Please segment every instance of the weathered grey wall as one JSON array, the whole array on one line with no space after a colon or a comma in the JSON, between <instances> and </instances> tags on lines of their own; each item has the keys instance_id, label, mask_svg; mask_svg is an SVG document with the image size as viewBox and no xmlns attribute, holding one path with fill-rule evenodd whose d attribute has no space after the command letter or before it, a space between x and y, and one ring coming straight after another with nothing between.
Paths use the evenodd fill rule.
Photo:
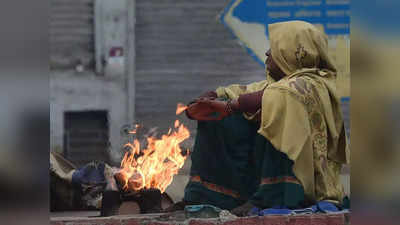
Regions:
<instances>
[{"instance_id":1,"label":"weathered grey wall","mask_svg":"<svg viewBox=\"0 0 400 225\"><path fill-rule=\"evenodd\" d=\"M49 29L50 35L50 65L52 69L66 69L73 68L79 59L87 67L94 67L94 61L94 0L50 0L50 25Z\"/></svg>"},{"instance_id":2,"label":"weathered grey wall","mask_svg":"<svg viewBox=\"0 0 400 225\"><path fill-rule=\"evenodd\" d=\"M100 110L107 110L108 114L110 146L110 158L115 163L119 161L121 156L121 145L124 141L120 131L122 126L127 123L127 113L126 98L127 98L124 80L109 80L105 78L101 78L97 77L90 71L83 74L77 74L72 71L54 71L50 74L53 76L50 80L50 120L51 148L63 148L64 122L64 111L70 111L77 112L81 111Z\"/></svg>"},{"instance_id":3,"label":"weathered grey wall","mask_svg":"<svg viewBox=\"0 0 400 225\"><path fill-rule=\"evenodd\" d=\"M200 1L180 0L136 0L136 73L135 77L136 87L136 99L135 110L136 120L146 126L157 126L163 128L171 126L176 116L174 115L177 102L187 102L205 91L212 90L221 85L236 83L247 83L260 80L265 78L263 67L250 57L245 50L238 43L226 27L217 20L217 16L231 0L204 0ZM193 130L196 124L185 120L185 124L189 124Z\"/></svg>"},{"instance_id":4,"label":"weathered grey wall","mask_svg":"<svg viewBox=\"0 0 400 225\"><path fill-rule=\"evenodd\" d=\"M131 118L130 93L130 88L128 76L125 72L125 67L124 63L113 64L108 55L110 47L120 47L126 51L128 42L127 27L127 18L128 12L126 0L115 0L111 2L102 0L52 0L51 5L50 45L51 49L50 106L50 113L51 149L61 149L64 145L64 112L69 111L78 112L83 111L104 110L108 112L108 121L110 149L110 158L112 163L118 163L121 158L121 147L125 142L124 137L121 133L121 129ZM100 61L105 61L104 71L95 72L94 61L95 34L103 38L97 43L99 47L96 51L101 53ZM80 58L86 66L84 72L75 72L76 60ZM129 53L124 51L123 58ZM96 33L94 21L96 21L97 26ZM128 75L133 77L133 72Z\"/></svg>"}]
</instances>

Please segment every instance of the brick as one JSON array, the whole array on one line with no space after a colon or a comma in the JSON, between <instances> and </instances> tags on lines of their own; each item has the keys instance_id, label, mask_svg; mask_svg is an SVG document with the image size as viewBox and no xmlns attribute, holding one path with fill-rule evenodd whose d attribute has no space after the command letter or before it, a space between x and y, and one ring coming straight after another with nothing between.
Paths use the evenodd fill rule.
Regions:
<instances>
[{"instance_id":1,"label":"brick","mask_svg":"<svg viewBox=\"0 0 400 225\"><path fill-rule=\"evenodd\" d=\"M50 225L64 225L64 222L62 221L50 221Z\"/></svg>"},{"instance_id":2,"label":"brick","mask_svg":"<svg viewBox=\"0 0 400 225\"><path fill-rule=\"evenodd\" d=\"M108 225L122 225L122 221L120 220L115 219L109 219L111 220L103 221L105 222L101 224ZM93 223L96 224L100 224L98 223Z\"/></svg>"},{"instance_id":3,"label":"brick","mask_svg":"<svg viewBox=\"0 0 400 225\"><path fill-rule=\"evenodd\" d=\"M121 223L121 225L140 225L142 224L139 219L135 218L126 218L128 219L123 219Z\"/></svg>"},{"instance_id":4,"label":"brick","mask_svg":"<svg viewBox=\"0 0 400 225\"><path fill-rule=\"evenodd\" d=\"M345 223L345 221L344 214L337 214L335 215L329 215L325 216L327 217L327 225L344 225Z\"/></svg>"},{"instance_id":5,"label":"brick","mask_svg":"<svg viewBox=\"0 0 400 225\"><path fill-rule=\"evenodd\" d=\"M345 224L348 225L350 225L351 218L351 214L349 213L345 213L344 216L345 220Z\"/></svg>"},{"instance_id":6,"label":"brick","mask_svg":"<svg viewBox=\"0 0 400 225\"><path fill-rule=\"evenodd\" d=\"M311 218L311 225L327 225L327 220L326 215L312 215Z\"/></svg>"},{"instance_id":7,"label":"brick","mask_svg":"<svg viewBox=\"0 0 400 225\"><path fill-rule=\"evenodd\" d=\"M175 225L175 223L173 222L151 222L147 223L143 222L139 225Z\"/></svg>"},{"instance_id":8,"label":"brick","mask_svg":"<svg viewBox=\"0 0 400 225\"><path fill-rule=\"evenodd\" d=\"M270 216L265 216L261 217L261 220L264 222L259 224L268 225L285 225L289 224L289 218L288 216L280 215L268 215Z\"/></svg>"},{"instance_id":9,"label":"brick","mask_svg":"<svg viewBox=\"0 0 400 225\"><path fill-rule=\"evenodd\" d=\"M214 225L217 224L213 221L207 220L202 220L197 219L193 220L190 220L189 225Z\"/></svg>"},{"instance_id":10,"label":"brick","mask_svg":"<svg viewBox=\"0 0 400 225\"><path fill-rule=\"evenodd\" d=\"M63 223L66 225L87 225L98 224L102 224L100 223L96 223L92 221L81 221L75 220L77 221L68 221Z\"/></svg>"},{"instance_id":11,"label":"brick","mask_svg":"<svg viewBox=\"0 0 400 225\"><path fill-rule=\"evenodd\" d=\"M262 219L259 217L241 217L243 218L239 218L232 220L224 222L223 225L258 225L263 223Z\"/></svg>"},{"instance_id":12,"label":"brick","mask_svg":"<svg viewBox=\"0 0 400 225\"><path fill-rule=\"evenodd\" d=\"M289 225L310 225L311 223L311 215L301 215L297 216L298 215L289 217Z\"/></svg>"},{"instance_id":13,"label":"brick","mask_svg":"<svg viewBox=\"0 0 400 225\"><path fill-rule=\"evenodd\" d=\"M108 219L100 220L96 220L92 221L96 223L93 224L97 224L112 225L121 225L122 223L120 219L116 218L110 218Z\"/></svg>"},{"instance_id":14,"label":"brick","mask_svg":"<svg viewBox=\"0 0 400 225\"><path fill-rule=\"evenodd\" d=\"M64 222L65 225L87 225L85 224L92 225L96 224L103 225L120 225L121 223L122 222L118 219L114 218L103 218L89 219L79 220L78 218L73 220L67 221Z\"/></svg>"},{"instance_id":15,"label":"brick","mask_svg":"<svg viewBox=\"0 0 400 225\"><path fill-rule=\"evenodd\" d=\"M80 217L72 218L74 217L70 217L68 218L63 218L63 220L58 219L56 220L50 220L50 224L53 225L100 225L121 225L121 221L119 219L115 218L84 218Z\"/></svg>"}]
</instances>

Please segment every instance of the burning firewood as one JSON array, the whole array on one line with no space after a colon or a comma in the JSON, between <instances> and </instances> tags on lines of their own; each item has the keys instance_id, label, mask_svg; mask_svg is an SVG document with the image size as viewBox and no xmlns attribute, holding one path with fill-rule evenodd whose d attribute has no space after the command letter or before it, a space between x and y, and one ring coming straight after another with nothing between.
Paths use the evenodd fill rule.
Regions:
<instances>
[{"instance_id":1,"label":"burning firewood","mask_svg":"<svg viewBox=\"0 0 400 225\"><path fill-rule=\"evenodd\" d=\"M167 187L172 181L173 177L184 164L187 154L182 154L182 150L179 145L185 140L190 137L190 131L177 119L174 124L174 129L170 129L168 133L161 136L161 138L157 138L153 136L146 136L147 144L145 148L138 139L134 139L134 141L125 145L129 150L124 156L121 162L121 171L115 176L119 183L123 185L123 190L133 190L137 191L143 189L159 189L163 193ZM178 114L182 112L186 107L179 103L176 112ZM136 134L136 129L130 133Z\"/></svg>"},{"instance_id":2,"label":"burning firewood","mask_svg":"<svg viewBox=\"0 0 400 225\"><path fill-rule=\"evenodd\" d=\"M144 148L142 143L136 138L132 143L128 143L124 146L130 150L125 154L121 162L121 169L113 175L110 188L105 191L103 206L102 215L109 215L115 213L115 208L121 204L121 201L134 201L138 203L140 208L141 213L153 213L161 211L161 203L162 195L167 187L171 184L173 177L184 164L188 154L184 154L179 144L190 137L190 131L177 119L174 124L174 129L170 129L167 134L162 135L160 139L153 136L146 136L147 146ZM187 108L181 104L178 104L177 115ZM140 126L136 126L136 129L129 133L136 134L136 130ZM190 152L186 149L186 153Z\"/></svg>"},{"instance_id":3,"label":"burning firewood","mask_svg":"<svg viewBox=\"0 0 400 225\"><path fill-rule=\"evenodd\" d=\"M105 171L105 177L107 184L105 190L103 191L102 198L102 204L100 214L102 216L109 216L116 215L122 202L122 198L120 190L118 187L116 180L115 180L113 175L114 171L111 169L109 169Z\"/></svg>"}]
</instances>

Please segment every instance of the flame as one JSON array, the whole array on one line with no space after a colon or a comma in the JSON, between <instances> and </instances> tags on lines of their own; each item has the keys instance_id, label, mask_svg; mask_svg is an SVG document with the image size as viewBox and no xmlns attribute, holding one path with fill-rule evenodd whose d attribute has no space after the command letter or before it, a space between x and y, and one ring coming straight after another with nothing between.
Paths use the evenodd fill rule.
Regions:
<instances>
[{"instance_id":1,"label":"flame","mask_svg":"<svg viewBox=\"0 0 400 225\"><path fill-rule=\"evenodd\" d=\"M190 133L187 127L186 127L177 120L174 123L175 130L171 129L159 139L152 137L147 137L147 147L144 149L141 148L139 140L134 139L133 143L128 143L124 146L129 148L130 150L126 152L121 162L121 169L118 175L122 181L124 190L136 190L154 188L159 189L163 193L167 187L172 183L173 177L183 165L188 155L182 155L182 151L179 145L181 142L190 137ZM177 110L178 112L179 104Z\"/></svg>"},{"instance_id":2,"label":"flame","mask_svg":"<svg viewBox=\"0 0 400 225\"><path fill-rule=\"evenodd\" d=\"M189 107L181 103L179 103L177 104L176 115L178 115L184 111Z\"/></svg>"}]
</instances>

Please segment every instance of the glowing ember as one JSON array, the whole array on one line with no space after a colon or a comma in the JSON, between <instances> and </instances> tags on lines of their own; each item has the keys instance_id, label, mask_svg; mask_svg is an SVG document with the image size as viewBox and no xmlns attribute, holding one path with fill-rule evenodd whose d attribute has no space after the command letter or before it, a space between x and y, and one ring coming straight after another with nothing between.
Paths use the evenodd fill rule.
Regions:
<instances>
[{"instance_id":1,"label":"glowing ember","mask_svg":"<svg viewBox=\"0 0 400 225\"><path fill-rule=\"evenodd\" d=\"M178 103L176 111L176 115L178 115L184 111L188 108L187 106L181 103Z\"/></svg>"},{"instance_id":2,"label":"glowing ember","mask_svg":"<svg viewBox=\"0 0 400 225\"><path fill-rule=\"evenodd\" d=\"M136 139L131 143L127 143L125 146L131 149L125 154L121 163L121 170L118 176L122 180L124 190L135 190L155 188L160 190L162 194L172 181L173 177L184 164L184 162L188 155L183 156L179 144L190 137L190 131L181 123L177 119L174 124L175 130L170 129L168 133L163 135L160 139L153 137L147 137L147 149L141 149L140 142ZM183 111L178 112L179 103L177 109L177 115Z\"/></svg>"}]
</instances>

